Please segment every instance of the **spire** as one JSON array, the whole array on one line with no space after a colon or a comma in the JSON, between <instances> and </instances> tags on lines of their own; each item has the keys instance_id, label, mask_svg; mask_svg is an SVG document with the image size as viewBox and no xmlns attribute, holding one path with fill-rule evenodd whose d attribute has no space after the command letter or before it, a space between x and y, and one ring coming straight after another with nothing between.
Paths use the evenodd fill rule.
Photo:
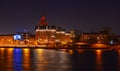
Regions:
<instances>
[{"instance_id":1,"label":"spire","mask_svg":"<svg viewBox=\"0 0 120 71\"><path fill-rule=\"evenodd\" d=\"M42 16L40 21L40 25L47 25L48 23L46 21L46 17L44 16Z\"/></svg>"}]
</instances>

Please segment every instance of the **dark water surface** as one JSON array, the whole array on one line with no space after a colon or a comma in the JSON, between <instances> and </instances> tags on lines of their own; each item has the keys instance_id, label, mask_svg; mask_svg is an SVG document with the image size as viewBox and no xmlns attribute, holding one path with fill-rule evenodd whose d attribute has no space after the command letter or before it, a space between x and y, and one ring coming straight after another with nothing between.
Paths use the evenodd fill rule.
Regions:
<instances>
[{"instance_id":1,"label":"dark water surface","mask_svg":"<svg viewBox=\"0 0 120 71\"><path fill-rule=\"evenodd\" d=\"M0 71L120 71L120 51L110 50L77 50L61 50L43 49L34 49L22 48L24 49L16 48L0 48Z\"/></svg>"}]
</instances>

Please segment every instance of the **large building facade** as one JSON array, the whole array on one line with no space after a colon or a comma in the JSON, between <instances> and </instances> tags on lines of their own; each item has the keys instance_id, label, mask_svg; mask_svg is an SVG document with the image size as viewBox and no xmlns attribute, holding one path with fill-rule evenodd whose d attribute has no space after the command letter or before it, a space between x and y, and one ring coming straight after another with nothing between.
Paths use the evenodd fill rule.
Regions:
<instances>
[{"instance_id":1,"label":"large building facade","mask_svg":"<svg viewBox=\"0 0 120 71\"><path fill-rule=\"evenodd\" d=\"M36 26L36 31L35 29L36 33L36 38L37 44L41 45L56 46L61 46L65 44L66 44L71 41L70 34L65 32L64 29L62 29L59 27L47 25L49 24L46 22L46 20L45 16L42 16L40 23Z\"/></svg>"}]
</instances>

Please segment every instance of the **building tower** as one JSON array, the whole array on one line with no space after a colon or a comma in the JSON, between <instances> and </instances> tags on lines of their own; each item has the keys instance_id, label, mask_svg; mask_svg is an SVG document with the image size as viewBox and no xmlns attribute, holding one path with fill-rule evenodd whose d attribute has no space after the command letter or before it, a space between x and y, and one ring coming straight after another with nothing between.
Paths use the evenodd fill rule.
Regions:
<instances>
[{"instance_id":1,"label":"building tower","mask_svg":"<svg viewBox=\"0 0 120 71\"><path fill-rule=\"evenodd\" d=\"M38 44L47 45L49 44L52 45L55 43L55 34L56 30L55 26L49 26L46 20L46 17L44 16L42 16L39 23L36 27L36 39Z\"/></svg>"},{"instance_id":2,"label":"building tower","mask_svg":"<svg viewBox=\"0 0 120 71\"><path fill-rule=\"evenodd\" d=\"M40 21L39 25L47 26L48 24L46 21L46 17L44 16L42 16Z\"/></svg>"},{"instance_id":3,"label":"building tower","mask_svg":"<svg viewBox=\"0 0 120 71\"><path fill-rule=\"evenodd\" d=\"M36 31L36 39L38 44L43 44L47 42L46 38L47 40L47 35L48 23L46 21L46 17L44 16L42 16L39 23L38 24L35 29Z\"/></svg>"}]
</instances>

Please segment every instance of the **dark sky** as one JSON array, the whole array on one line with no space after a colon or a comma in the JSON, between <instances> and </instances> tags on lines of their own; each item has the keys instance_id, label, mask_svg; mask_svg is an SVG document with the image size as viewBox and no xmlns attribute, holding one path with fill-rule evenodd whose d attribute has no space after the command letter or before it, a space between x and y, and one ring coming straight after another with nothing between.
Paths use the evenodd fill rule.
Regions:
<instances>
[{"instance_id":1,"label":"dark sky","mask_svg":"<svg viewBox=\"0 0 120 71\"><path fill-rule=\"evenodd\" d=\"M67 29L65 30L76 29L86 32L90 32L92 28L94 31L98 31L101 30L102 27L111 27L113 32L118 34L120 29L120 3L119 1L111 0L73 0L2 0L2 1L0 0L0 33L12 33L17 32L25 30L24 29L31 32L34 32L34 28L36 24L37 25L40 20L40 19L43 14L46 16L48 24L51 25L55 25Z\"/></svg>"}]
</instances>

